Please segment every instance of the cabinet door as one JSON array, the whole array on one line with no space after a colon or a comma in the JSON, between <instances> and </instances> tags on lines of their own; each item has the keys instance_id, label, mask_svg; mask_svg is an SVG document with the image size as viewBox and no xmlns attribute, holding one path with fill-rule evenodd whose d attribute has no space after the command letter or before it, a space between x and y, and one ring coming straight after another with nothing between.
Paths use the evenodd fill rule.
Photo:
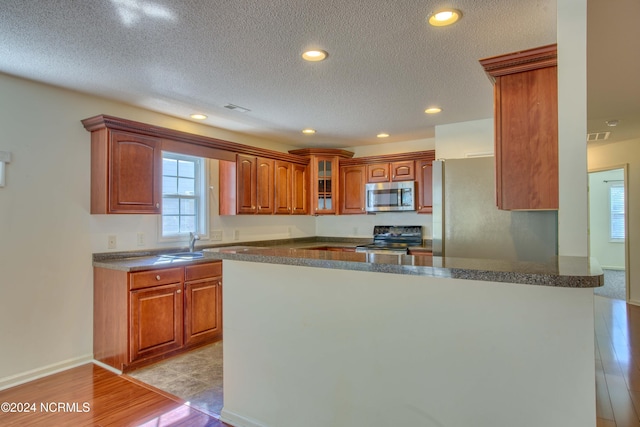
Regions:
<instances>
[{"instance_id":1,"label":"cabinet door","mask_svg":"<svg viewBox=\"0 0 640 427\"><path fill-rule=\"evenodd\" d=\"M147 357L159 355L181 347L183 343L183 306L182 283L167 285L130 291L130 362Z\"/></svg>"},{"instance_id":2,"label":"cabinet door","mask_svg":"<svg viewBox=\"0 0 640 427\"><path fill-rule=\"evenodd\" d=\"M496 158L497 200L499 209L511 210L558 209L558 182L557 67L554 66L503 76L496 79Z\"/></svg>"},{"instance_id":3,"label":"cabinet door","mask_svg":"<svg viewBox=\"0 0 640 427\"><path fill-rule=\"evenodd\" d=\"M400 161L391 163L390 167L391 169L391 181L415 181L415 175L414 160L409 161Z\"/></svg>"},{"instance_id":4,"label":"cabinet door","mask_svg":"<svg viewBox=\"0 0 640 427\"><path fill-rule=\"evenodd\" d=\"M340 214L361 214L365 213L365 197L366 173L366 169L363 164L362 166L346 166L340 168L340 183L341 187L340 196Z\"/></svg>"},{"instance_id":5,"label":"cabinet door","mask_svg":"<svg viewBox=\"0 0 640 427\"><path fill-rule=\"evenodd\" d=\"M275 161L275 204L274 209L276 214L287 214L291 213L292 201L292 172L293 164L282 161Z\"/></svg>"},{"instance_id":6,"label":"cabinet door","mask_svg":"<svg viewBox=\"0 0 640 427\"><path fill-rule=\"evenodd\" d=\"M308 176L308 168L306 165L292 164L291 207L291 214L307 215L308 211L308 198L307 194Z\"/></svg>"},{"instance_id":7,"label":"cabinet door","mask_svg":"<svg viewBox=\"0 0 640 427\"><path fill-rule=\"evenodd\" d=\"M161 201L161 177L162 159L160 143L159 139L123 132L112 131L110 138L110 158L108 174L109 196L108 204L109 208L108 213L149 213L156 214L161 213L160 205Z\"/></svg>"},{"instance_id":8,"label":"cabinet door","mask_svg":"<svg viewBox=\"0 0 640 427\"><path fill-rule=\"evenodd\" d=\"M311 158L314 163L313 191L314 202L313 214L336 214L336 204L337 193L335 185L337 180L337 168L338 162L337 157L315 156Z\"/></svg>"},{"instance_id":9,"label":"cabinet door","mask_svg":"<svg viewBox=\"0 0 640 427\"><path fill-rule=\"evenodd\" d=\"M366 166L367 176L367 182L371 183L380 182L390 182L389 175L390 163L383 163L381 164L372 164Z\"/></svg>"},{"instance_id":10,"label":"cabinet door","mask_svg":"<svg viewBox=\"0 0 640 427\"><path fill-rule=\"evenodd\" d=\"M237 173L236 193L237 213L242 214L249 213L249 214L257 212L257 186L256 188L257 159L252 156L238 155L236 163L236 175Z\"/></svg>"},{"instance_id":11,"label":"cabinet door","mask_svg":"<svg viewBox=\"0 0 640 427\"><path fill-rule=\"evenodd\" d=\"M185 282L185 345L191 345L207 341L212 341L222 336L222 276L217 276L189 282Z\"/></svg>"},{"instance_id":12,"label":"cabinet door","mask_svg":"<svg viewBox=\"0 0 640 427\"><path fill-rule=\"evenodd\" d=\"M257 158L257 180L256 184L257 202L257 214L274 214L274 168L275 162L273 159Z\"/></svg>"},{"instance_id":13,"label":"cabinet door","mask_svg":"<svg viewBox=\"0 0 640 427\"><path fill-rule=\"evenodd\" d=\"M418 171L417 185L418 201L418 206L417 213L432 213L432 160L421 160L416 162Z\"/></svg>"}]
</instances>

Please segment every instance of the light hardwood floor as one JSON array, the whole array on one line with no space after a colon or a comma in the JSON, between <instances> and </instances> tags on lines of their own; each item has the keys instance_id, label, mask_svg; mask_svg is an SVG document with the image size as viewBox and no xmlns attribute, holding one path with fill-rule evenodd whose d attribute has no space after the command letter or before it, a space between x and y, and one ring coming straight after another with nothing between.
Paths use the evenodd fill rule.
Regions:
<instances>
[{"instance_id":1,"label":"light hardwood floor","mask_svg":"<svg viewBox=\"0 0 640 427\"><path fill-rule=\"evenodd\" d=\"M212 417L186 405L179 399L143 384L132 381L92 364L88 364L5 390L0 393L0 404L4 405L0 413L0 426L95 426L112 427L133 426L166 427L170 426L201 427L218 427L229 426ZM2 402L15 403L14 409L21 412L6 412L7 406Z\"/></svg>"},{"instance_id":2,"label":"light hardwood floor","mask_svg":"<svg viewBox=\"0 0 640 427\"><path fill-rule=\"evenodd\" d=\"M597 427L640 427L640 353L640 307L626 304L624 301L595 296L595 326L596 348L595 358L596 376L596 406L598 421Z\"/></svg>"},{"instance_id":3,"label":"light hardwood floor","mask_svg":"<svg viewBox=\"0 0 640 427\"><path fill-rule=\"evenodd\" d=\"M0 402L37 403L36 412L18 414L0 411L0 426L55 426L62 425L85 426L202 426L221 427L228 426L216 419L188 406L181 400L152 387L137 383L93 365L85 365L0 392ZM595 296L595 335L596 339L595 368L597 427L640 427L640 322L640 307L628 305L623 301ZM40 403L77 403L78 412L43 411ZM89 410L84 412L83 402L88 402Z\"/></svg>"}]
</instances>

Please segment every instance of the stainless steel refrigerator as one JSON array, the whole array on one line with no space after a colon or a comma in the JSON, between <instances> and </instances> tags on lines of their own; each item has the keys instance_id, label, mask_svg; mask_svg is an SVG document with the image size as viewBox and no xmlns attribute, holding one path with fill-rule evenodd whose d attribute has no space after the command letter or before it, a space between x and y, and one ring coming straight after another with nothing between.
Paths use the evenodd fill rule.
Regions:
<instances>
[{"instance_id":1,"label":"stainless steel refrigerator","mask_svg":"<svg viewBox=\"0 0 640 427\"><path fill-rule=\"evenodd\" d=\"M432 231L433 253L437 256L535 261L545 261L557 254L557 211L503 211L498 209L495 202L495 176L494 157L478 157L474 158L439 160L433 162L433 227Z\"/></svg>"}]
</instances>

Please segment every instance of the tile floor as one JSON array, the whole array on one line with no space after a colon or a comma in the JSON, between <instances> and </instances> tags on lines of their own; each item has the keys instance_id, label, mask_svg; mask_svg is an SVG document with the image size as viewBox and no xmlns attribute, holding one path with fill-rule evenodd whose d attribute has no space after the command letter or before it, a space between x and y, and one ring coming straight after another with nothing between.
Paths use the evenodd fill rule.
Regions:
<instances>
[{"instance_id":1,"label":"tile floor","mask_svg":"<svg viewBox=\"0 0 640 427\"><path fill-rule=\"evenodd\" d=\"M189 352L128 373L131 377L174 395L188 402L191 406L216 417L220 414L223 404L223 376L222 353L222 340L212 344L198 348Z\"/></svg>"}]
</instances>

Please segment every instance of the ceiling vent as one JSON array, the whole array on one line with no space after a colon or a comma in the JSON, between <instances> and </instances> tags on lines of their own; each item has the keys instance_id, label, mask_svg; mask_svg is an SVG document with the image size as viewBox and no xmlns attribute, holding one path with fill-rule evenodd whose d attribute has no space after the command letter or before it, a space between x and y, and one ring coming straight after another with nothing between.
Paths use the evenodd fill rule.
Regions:
<instances>
[{"instance_id":1,"label":"ceiling vent","mask_svg":"<svg viewBox=\"0 0 640 427\"><path fill-rule=\"evenodd\" d=\"M223 107L237 112L244 113L249 112L250 110L246 108L236 105L232 104L228 104Z\"/></svg>"},{"instance_id":2,"label":"ceiling vent","mask_svg":"<svg viewBox=\"0 0 640 427\"><path fill-rule=\"evenodd\" d=\"M587 134L587 142L598 141L603 141L608 139L610 134L610 132L598 132L596 133L591 133Z\"/></svg>"}]
</instances>

